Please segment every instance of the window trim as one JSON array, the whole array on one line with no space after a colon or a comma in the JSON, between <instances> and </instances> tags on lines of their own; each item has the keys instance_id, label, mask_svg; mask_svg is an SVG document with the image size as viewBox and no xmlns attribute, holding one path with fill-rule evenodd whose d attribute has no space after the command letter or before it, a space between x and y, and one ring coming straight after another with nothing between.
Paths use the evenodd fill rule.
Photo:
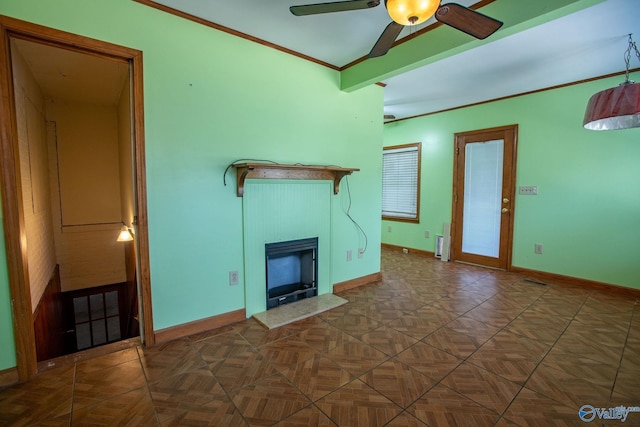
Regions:
<instances>
[{"instance_id":1,"label":"window trim","mask_svg":"<svg viewBox=\"0 0 640 427\"><path fill-rule=\"evenodd\" d=\"M415 147L417 151L417 176L416 199L416 218L406 217L402 217L382 215L382 220L403 222L416 223L416 224L420 222L420 204L421 182L421 161L422 157L421 152L421 142L414 143L405 144L383 147L383 167L384 165L384 151L391 150L413 148Z\"/></svg>"}]
</instances>

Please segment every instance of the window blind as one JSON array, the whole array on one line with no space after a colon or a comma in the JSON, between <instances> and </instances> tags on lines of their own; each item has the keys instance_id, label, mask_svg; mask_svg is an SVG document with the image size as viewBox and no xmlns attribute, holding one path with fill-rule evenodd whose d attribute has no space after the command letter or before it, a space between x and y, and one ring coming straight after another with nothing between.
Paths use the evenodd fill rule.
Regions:
<instances>
[{"instance_id":1,"label":"window blind","mask_svg":"<svg viewBox=\"0 0 640 427\"><path fill-rule=\"evenodd\" d=\"M417 218L418 208L419 160L419 144L398 148L386 149L383 151L382 216L413 219Z\"/></svg>"}]
</instances>

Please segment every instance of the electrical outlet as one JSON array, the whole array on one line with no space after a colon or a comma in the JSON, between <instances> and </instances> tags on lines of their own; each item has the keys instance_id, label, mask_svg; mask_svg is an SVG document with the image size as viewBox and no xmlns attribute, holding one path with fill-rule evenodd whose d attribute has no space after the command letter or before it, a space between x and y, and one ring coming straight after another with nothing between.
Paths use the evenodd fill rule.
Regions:
<instances>
[{"instance_id":1,"label":"electrical outlet","mask_svg":"<svg viewBox=\"0 0 640 427\"><path fill-rule=\"evenodd\" d=\"M425 230L424 235L425 238L429 238L430 236L430 232L427 230Z\"/></svg>"},{"instance_id":2,"label":"electrical outlet","mask_svg":"<svg viewBox=\"0 0 640 427\"><path fill-rule=\"evenodd\" d=\"M347 250L346 255L346 261L352 261L352 250Z\"/></svg>"},{"instance_id":3,"label":"electrical outlet","mask_svg":"<svg viewBox=\"0 0 640 427\"><path fill-rule=\"evenodd\" d=\"M238 271L230 271L229 274L229 285L234 286L234 285L238 285L239 282Z\"/></svg>"},{"instance_id":4,"label":"electrical outlet","mask_svg":"<svg viewBox=\"0 0 640 427\"><path fill-rule=\"evenodd\" d=\"M364 248L359 248L358 251L358 258L362 258L364 253Z\"/></svg>"},{"instance_id":5,"label":"electrical outlet","mask_svg":"<svg viewBox=\"0 0 640 427\"><path fill-rule=\"evenodd\" d=\"M392 227L390 224L388 227L388 232L392 232Z\"/></svg>"},{"instance_id":6,"label":"electrical outlet","mask_svg":"<svg viewBox=\"0 0 640 427\"><path fill-rule=\"evenodd\" d=\"M542 254L543 252L543 245L541 244L535 244L534 248L534 252L537 254Z\"/></svg>"},{"instance_id":7,"label":"electrical outlet","mask_svg":"<svg viewBox=\"0 0 640 427\"><path fill-rule=\"evenodd\" d=\"M405 254L408 254L409 252L410 251L406 248L402 248L402 252Z\"/></svg>"}]
</instances>

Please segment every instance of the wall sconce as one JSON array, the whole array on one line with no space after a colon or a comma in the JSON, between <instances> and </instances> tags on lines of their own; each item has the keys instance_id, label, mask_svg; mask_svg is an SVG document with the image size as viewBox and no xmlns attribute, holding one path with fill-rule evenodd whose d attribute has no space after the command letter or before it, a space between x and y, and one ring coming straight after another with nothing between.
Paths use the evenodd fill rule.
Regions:
<instances>
[{"instance_id":1,"label":"wall sconce","mask_svg":"<svg viewBox=\"0 0 640 427\"><path fill-rule=\"evenodd\" d=\"M116 240L119 242L122 242L133 241L134 239L133 235L130 228L123 224L123 225L120 230L119 234Z\"/></svg>"},{"instance_id":2,"label":"wall sconce","mask_svg":"<svg viewBox=\"0 0 640 427\"><path fill-rule=\"evenodd\" d=\"M632 48L640 61L640 53L630 34L629 33L628 47L625 53L624 57L626 65L626 74L625 81L615 88L611 88L597 93L591 97L588 103L583 122L584 129L593 130L613 130L640 127L640 83L629 80L630 59Z\"/></svg>"}]
</instances>

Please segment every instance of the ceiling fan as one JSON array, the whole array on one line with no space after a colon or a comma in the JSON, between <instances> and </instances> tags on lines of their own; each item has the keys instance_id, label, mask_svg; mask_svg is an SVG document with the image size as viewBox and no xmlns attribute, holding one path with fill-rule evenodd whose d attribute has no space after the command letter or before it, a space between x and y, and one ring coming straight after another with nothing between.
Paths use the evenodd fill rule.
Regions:
<instances>
[{"instance_id":1,"label":"ceiling fan","mask_svg":"<svg viewBox=\"0 0 640 427\"><path fill-rule=\"evenodd\" d=\"M392 20L384 30L368 55L369 58L384 56L392 46L404 26L420 24L434 15L436 20L466 33L479 39L484 39L492 34L502 26L502 22L456 3L451 3L440 5L440 0L384 0L385 6ZM380 4L380 0L351 0L343 1L304 5L291 6L290 10L293 15L300 16L365 9L376 7Z\"/></svg>"}]
</instances>

